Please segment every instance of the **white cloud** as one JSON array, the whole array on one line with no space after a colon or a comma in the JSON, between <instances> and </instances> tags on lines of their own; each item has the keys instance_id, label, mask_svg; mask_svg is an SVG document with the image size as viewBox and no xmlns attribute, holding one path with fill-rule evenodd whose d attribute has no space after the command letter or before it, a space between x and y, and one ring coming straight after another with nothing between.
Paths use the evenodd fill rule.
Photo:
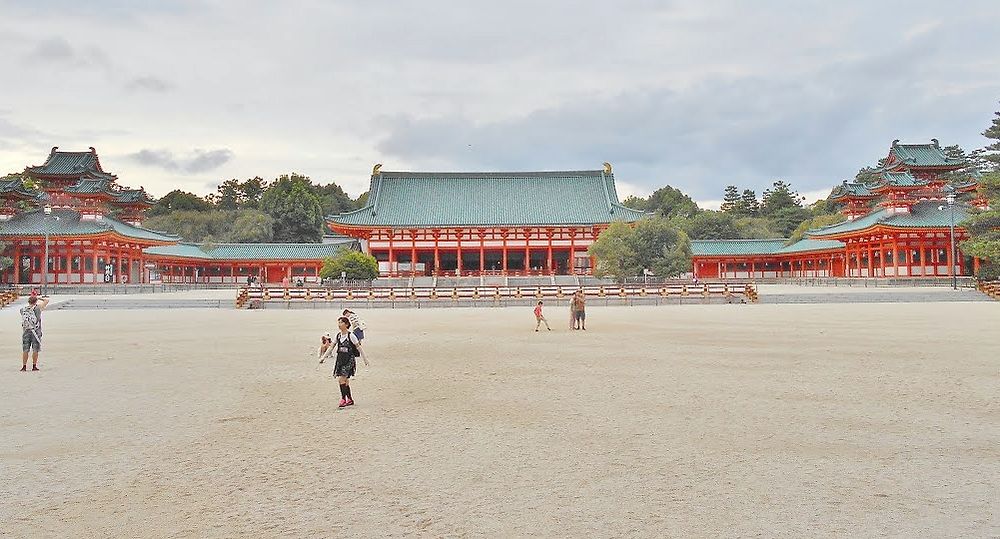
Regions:
<instances>
[{"instance_id":1,"label":"white cloud","mask_svg":"<svg viewBox=\"0 0 1000 539\"><path fill-rule=\"evenodd\" d=\"M626 0L615 3L582 1L484 3L424 2L199 2L139 3L122 0L40 2L6 2L0 32L4 48L0 69L11 80L30 83L4 85L4 121L32 134L22 139L0 134L0 166L14 171L43 160L51 146L99 149L103 163L127 184L144 185L160 196L179 186L198 191L229 178L272 177L295 170L322 182L337 181L353 196L366 189L372 163L384 162L387 169L578 169L613 162L622 198L670 184L706 202L718 197L727 183L761 191L780 177L804 194L827 189L884 155L891 140L939 140L977 148L1000 93L996 72L1000 41L990 19L976 14L991 10L995 0L971 0L960 10L943 10L933 1L911 1L905 11L883 3L834 3ZM240 158L184 168L189 148L227 149ZM156 166L144 165L126 156L163 149L177 152Z\"/></svg>"}]
</instances>

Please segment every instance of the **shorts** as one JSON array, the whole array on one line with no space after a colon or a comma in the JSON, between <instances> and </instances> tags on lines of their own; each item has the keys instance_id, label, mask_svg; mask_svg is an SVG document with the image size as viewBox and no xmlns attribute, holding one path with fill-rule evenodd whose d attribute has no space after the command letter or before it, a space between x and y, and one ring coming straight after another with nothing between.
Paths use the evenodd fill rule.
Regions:
<instances>
[{"instance_id":1,"label":"shorts","mask_svg":"<svg viewBox=\"0 0 1000 539\"><path fill-rule=\"evenodd\" d=\"M355 376L356 366L356 361L352 356L351 358L345 359L337 358L333 371L333 375L338 377L343 376L349 378Z\"/></svg>"},{"instance_id":2,"label":"shorts","mask_svg":"<svg viewBox=\"0 0 1000 539\"><path fill-rule=\"evenodd\" d=\"M584 310L579 310L581 311L575 311L574 314L574 319L577 321L585 321L586 316Z\"/></svg>"},{"instance_id":3,"label":"shorts","mask_svg":"<svg viewBox=\"0 0 1000 539\"><path fill-rule=\"evenodd\" d=\"M40 334L36 336L35 332L29 331L24 331L22 337L22 351L27 352L32 349L36 352L39 352L41 347L40 338L39 340Z\"/></svg>"},{"instance_id":4,"label":"shorts","mask_svg":"<svg viewBox=\"0 0 1000 539\"><path fill-rule=\"evenodd\" d=\"M357 338L359 342L363 340L364 338L364 333L363 329L359 328L355 328L353 331L354 334Z\"/></svg>"}]
</instances>

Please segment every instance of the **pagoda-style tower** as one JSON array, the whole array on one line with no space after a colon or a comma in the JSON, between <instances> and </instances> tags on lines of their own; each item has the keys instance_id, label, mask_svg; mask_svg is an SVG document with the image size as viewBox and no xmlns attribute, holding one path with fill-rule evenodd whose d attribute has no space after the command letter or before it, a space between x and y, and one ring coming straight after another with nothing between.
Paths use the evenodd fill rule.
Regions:
<instances>
[{"instance_id":1,"label":"pagoda-style tower","mask_svg":"<svg viewBox=\"0 0 1000 539\"><path fill-rule=\"evenodd\" d=\"M869 213L871 209L870 205L872 201L877 199L878 195L874 194L864 183L856 182L849 182L845 180L842 184L834 189L829 197L829 200L843 205L841 212L850 220L851 220Z\"/></svg>"},{"instance_id":2,"label":"pagoda-style tower","mask_svg":"<svg viewBox=\"0 0 1000 539\"><path fill-rule=\"evenodd\" d=\"M22 176L16 175L0 179L0 221L10 220L24 205L35 205L42 195L37 191L25 185Z\"/></svg>"},{"instance_id":3,"label":"pagoda-style tower","mask_svg":"<svg viewBox=\"0 0 1000 539\"><path fill-rule=\"evenodd\" d=\"M852 220L868 214L874 206L884 209L890 214L909 214L914 205L923 201L945 200L944 188L950 181L944 174L958 170L967 165L966 160L947 156L942 150L936 138L929 144L900 144L899 140L893 140L888 156L882 160L883 165L875 171L874 179L864 182L845 182L832 191L829 200L842 204L842 213ZM971 177L964 181L951 185L959 194L974 192L979 184Z\"/></svg>"},{"instance_id":4,"label":"pagoda-style tower","mask_svg":"<svg viewBox=\"0 0 1000 539\"><path fill-rule=\"evenodd\" d=\"M57 208L65 208L77 211L83 220L99 220L109 214L117 215L120 220L135 225L141 225L145 211L155 203L143 189L128 189L117 185L117 176L103 170L95 149L91 146L87 152L62 152L53 147L44 165L26 168L23 176L28 178L44 193L43 197L48 205Z\"/></svg>"}]
</instances>

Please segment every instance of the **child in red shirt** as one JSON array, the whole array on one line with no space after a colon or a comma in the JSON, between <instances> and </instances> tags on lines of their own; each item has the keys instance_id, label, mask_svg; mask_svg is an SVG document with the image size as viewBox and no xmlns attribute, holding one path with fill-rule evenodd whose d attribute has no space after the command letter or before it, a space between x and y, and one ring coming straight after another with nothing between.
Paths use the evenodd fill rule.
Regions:
<instances>
[{"instance_id":1,"label":"child in red shirt","mask_svg":"<svg viewBox=\"0 0 1000 539\"><path fill-rule=\"evenodd\" d=\"M536 327L535 332L539 331L540 324L544 322L546 326L547 330L552 331L542 313L542 308L543 302L539 299L534 310L534 314L536 318Z\"/></svg>"}]
</instances>

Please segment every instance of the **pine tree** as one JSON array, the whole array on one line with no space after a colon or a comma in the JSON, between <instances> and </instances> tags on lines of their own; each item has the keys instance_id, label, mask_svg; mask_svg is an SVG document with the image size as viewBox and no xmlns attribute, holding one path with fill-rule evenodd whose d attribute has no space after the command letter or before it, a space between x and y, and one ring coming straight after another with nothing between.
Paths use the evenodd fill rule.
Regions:
<instances>
[{"instance_id":1,"label":"pine tree","mask_svg":"<svg viewBox=\"0 0 1000 539\"><path fill-rule=\"evenodd\" d=\"M737 208L741 198L737 187L733 185L730 185L725 187L723 201L719 209L724 212L734 212Z\"/></svg>"},{"instance_id":2,"label":"pine tree","mask_svg":"<svg viewBox=\"0 0 1000 539\"><path fill-rule=\"evenodd\" d=\"M982 134L985 138L995 141L981 149L973 152L973 157L981 161L987 171L1000 172L1000 110L994 113L995 117L992 119L992 123Z\"/></svg>"},{"instance_id":3,"label":"pine tree","mask_svg":"<svg viewBox=\"0 0 1000 539\"><path fill-rule=\"evenodd\" d=\"M761 204L760 213L765 216L770 216L782 209L800 207L803 199L797 192L791 190L791 186L782 180L777 180L773 183L772 188L764 191Z\"/></svg>"},{"instance_id":4,"label":"pine tree","mask_svg":"<svg viewBox=\"0 0 1000 539\"><path fill-rule=\"evenodd\" d=\"M742 194L740 201L737 207L737 213L743 216L754 217L759 215L760 205L757 199L755 191L749 189L745 189Z\"/></svg>"}]
</instances>

